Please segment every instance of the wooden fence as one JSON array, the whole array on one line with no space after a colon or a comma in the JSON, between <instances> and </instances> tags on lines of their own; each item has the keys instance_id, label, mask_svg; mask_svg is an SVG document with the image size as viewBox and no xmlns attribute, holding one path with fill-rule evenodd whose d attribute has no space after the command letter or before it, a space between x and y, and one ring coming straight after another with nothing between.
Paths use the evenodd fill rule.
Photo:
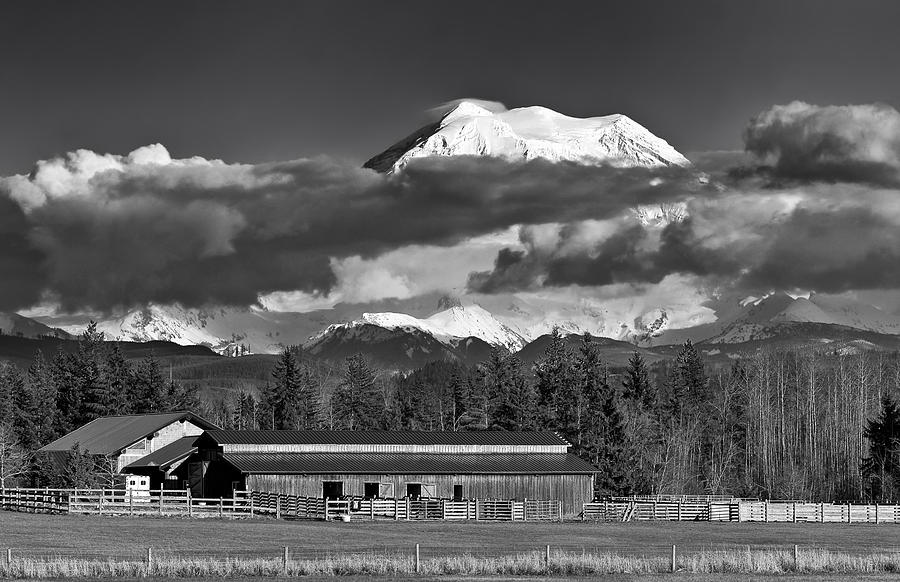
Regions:
<instances>
[{"instance_id":1,"label":"wooden fence","mask_svg":"<svg viewBox=\"0 0 900 582\"><path fill-rule=\"evenodd\" d=\"M413 499L409 498L395 499L368 499L358 498L334 500L254 491L250 495L257 513L274 515L281 518L308 519L329 519L342 515L350 515L351 519L438 520L513 521L557 521L562 519L561 501L555 500L512 500L480 499L456 501L447 499Z\"/></svg>"},{"instance_id":2,"label":"wooden fence","mask_svg":"<svg viewBox=\"0 0 900 582\"><path fill-rule=\"evenodd\" d=\"M455 501L446 499L327 499L254 491L236 492L230 498L199 498L191 496L189 490L128 491L119 489L31 489L18 488L0 490L0 509L20 512L125 516L160 516L236 518L259 515L287 519L306 519L329 520L346 515L354 520L367 519L418 520L533 521L562 520L561 502L556 500L509 500L483 499Z\"/></svg>"},{"instance_id":3,"label":"wooden fence","mask_svg":"<svg viewBox=\"0 0 900 582\"><path fill-rule=\"evenodd\" d=\"M797 501L764 501L739 499L710 501L681 500L674 497L670 499L638 498L631 499L617 498L584 504L582 518L586 520L615 521L722 521L745 522L817 523L900 523L900 505L893 505L834 503L812 503Z\"/></svg>"}]
</instances>

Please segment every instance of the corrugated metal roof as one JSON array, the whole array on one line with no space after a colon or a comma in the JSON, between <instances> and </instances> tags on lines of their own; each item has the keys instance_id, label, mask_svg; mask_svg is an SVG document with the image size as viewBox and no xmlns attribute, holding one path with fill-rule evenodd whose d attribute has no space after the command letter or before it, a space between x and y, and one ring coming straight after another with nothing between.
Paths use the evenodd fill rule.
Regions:
<instances>
[{"instance_id":1,"label":"corrugated metal roof","mask_svg":"<svg viewBox=\"0 0 900 582\"><path fill-rule=\"evenodd\" d=\"M500 446L533 445L555 446L568 445L568 442L554 432L546 431L475 431L461 432L439 431L340 431L315 430L303 431L277 430L273 431L259 430L252 431L236 430L208 430L206 434L218 444L285 444L384 445L471 445Z\"/></svg>"},{"instance_id":2,"label":"corrugated metal roof","mask_svg":"<svg viewBox=\"0 0 900 582\"><path fill-rule=\"evenodd\" d=\"M133 462L125 467L124 470L142 468L158 468L165 469L170 465L188 456L198 449L193 445L199 436L183 437Z\"/></svg>"},{"instance_id":3,"label":"corrugated metal roof","mask_svg":"<svg viewBox=\"0 0 900 582\"><path fill-rule=\"evenodd\" d=\"M243 473L282 474L557 474L592 473L598 471L594 466L573 454L402 454L348 453L226 453L221 456Z\"/></svg>"},{"instance_id":4,"label":"corrugated metal roof","mask_svg":"<svg viewBox=\"0 0 900 582\"><path fill-rule=\"evenodd\" d=\"M95 454L112 454L172 423L182 420L188 420L205 430L218 428L213 424L190 412L182 412L105 417L96 419L49 444L39 450L43 452L70 450L77 442L82 449Z\"/></svg>"}]
</instances>

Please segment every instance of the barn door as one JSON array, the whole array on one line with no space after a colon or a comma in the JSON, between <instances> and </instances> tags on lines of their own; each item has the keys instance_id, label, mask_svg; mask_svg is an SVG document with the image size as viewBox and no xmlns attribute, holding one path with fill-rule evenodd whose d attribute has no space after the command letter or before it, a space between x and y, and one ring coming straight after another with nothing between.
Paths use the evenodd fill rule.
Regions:
<instances>
[{"instance_id":1,"label":"barn door","mask_svg":"<svg viewBox=\"0 0 900 582\"><path fill-rule=\"evenodd\" d=\"M204 497L204 481L206 470L206 463L202 462L191 462L188 467L188 483L192 497Z\"/></svg>"}]
</instances>

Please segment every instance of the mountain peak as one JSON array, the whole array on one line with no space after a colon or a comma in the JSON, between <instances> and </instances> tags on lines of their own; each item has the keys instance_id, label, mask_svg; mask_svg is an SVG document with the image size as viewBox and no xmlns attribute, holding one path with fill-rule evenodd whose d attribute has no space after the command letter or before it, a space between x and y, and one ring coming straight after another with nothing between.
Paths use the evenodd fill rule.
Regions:
<instances>
[{"instance_id":1,"label":"mountain peak","mask_svg":"<svg viewBox=\"0 0 900 582\"><path fill-rule=\"evenodd\" d=\"M619 114L586 118L570 117L543 106L530 106L494 112L474 102L461 101L437 122L420 129L366 162L365 167L381 172L399 172L412 160L419 157L468 155L498 157L514 162L541 159L557 162L566 161L587 164L608 164L625 167L689 166L690 162L669 144L627 116Z\"/></svg>"},{"instance_id":2,"label":"mountain peak","mask_svg":"<svg viewBox=\"0 0 900 582\"><path fill-rule=\"evenodd\" d=\"M490 116L494 115L491 111L482 106L470 101L462 101L442 116L441 121L442 124L450 123L459 118L467 117Z\"/></svg>"}]
</instances>

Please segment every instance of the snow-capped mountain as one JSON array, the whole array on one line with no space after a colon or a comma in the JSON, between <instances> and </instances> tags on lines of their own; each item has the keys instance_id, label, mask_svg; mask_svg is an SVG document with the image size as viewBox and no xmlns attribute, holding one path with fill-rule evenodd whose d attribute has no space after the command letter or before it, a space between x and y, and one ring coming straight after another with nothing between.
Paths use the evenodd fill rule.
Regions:
<instances>
[{"instance_id":1,"label":"snow-capped mountain","mask_svg":"<svg viewBox=\"0 0 900 582\"><path fill-rule=\"evenodd\" d=\"M488 311L477 305L467 306L456 305L423 319L400 313L387 312L375 313L364 313L360 319L345 323L333 324L308 340L306 346L312 346L318 344L327 336L349 329L374 326L389 330L417 330L427 334L442 344L454 347L462 339L475 337L491 345L501 345L513 351L518 351L527 343L528 339L501 322Z\"/></svg>"},{"instance_id":2,"label":"snow-capped mountain","mask_svg":"<svg viewBox=\"0 0 900 582\"><path fill-rule=\"evenodd\" d=\"M795 297L783 292L774 292L759 298L749 297L740 302L740 308L735 314L721 318L706 341L710 343L737 343L768 339L784 333L793 324L826 324L890 335L900 334L900 316L886 312L874 306L843 296L812 294L807 297L799 296Z\"/></svg>"},{"instance_id":3,"label":"snow-capped mountain","mask_svg":"<svg viewBox=\"0 0 900 582\"><path fill-rule=\"evenodd\" d=\"M424 127L367 161L364 166L380 172L398 172L412 160L420 157L469 155L498 157L513 161L544 159L555 162L568 161L591 164L600 163L628 167L689 166L690 162L669 144L626 116L620 115L586 118L573 118L541 106L524 107L495 113L473 102L463 101L443 116L438 122Z\"/></svg>"}]
</instances>

